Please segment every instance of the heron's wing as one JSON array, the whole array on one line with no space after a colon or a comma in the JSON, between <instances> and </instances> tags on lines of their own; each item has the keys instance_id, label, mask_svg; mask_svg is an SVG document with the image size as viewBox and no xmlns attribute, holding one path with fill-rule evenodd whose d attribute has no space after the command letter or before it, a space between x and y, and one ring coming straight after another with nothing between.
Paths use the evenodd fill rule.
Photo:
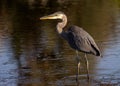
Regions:
<instances>
[{"instance_id":1,"label":"heron's wing","mask_svg":"<svg viewBox=\"0 0 120 86\"><path fill-rule=\"evenodd\" d=\"M95 55L97 56L101 56L101 52L100 51L93 38L88 34L89 36L88 35L87 40L90 44L92 48Z\"/></svg>"},{"instance_id":2,"label":"heron's wing","mask_svg":"<svg viewBox=\"0 0 120 86\"><path fill-rule=\"evenodd\" d=\"M99 55L100 54L99 49L93 39L86 31L81 28L76 26L73 26L68 29L68 34L67 32L68 36L68 41L71 47L77 50L87 53L91 53L95 55Z\"/></svg>"}]
</instances>

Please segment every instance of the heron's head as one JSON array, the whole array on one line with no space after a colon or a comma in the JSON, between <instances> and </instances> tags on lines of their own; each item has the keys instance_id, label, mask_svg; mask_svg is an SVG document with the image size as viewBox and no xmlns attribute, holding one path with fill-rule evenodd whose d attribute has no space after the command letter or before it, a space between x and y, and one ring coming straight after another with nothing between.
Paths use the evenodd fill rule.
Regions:
<instances>
[{"instance_id":1,"label":"heron's head","mask_svg":"<svg viewBox=\"0 0 120 86\"><path fill-rule=\"evenodd\" d=\"M41 17L40 20L51 19L64 19L62 18L66 15L62 12L55 12L55 13L45 16Z\"/></svg>"}]
</instances>

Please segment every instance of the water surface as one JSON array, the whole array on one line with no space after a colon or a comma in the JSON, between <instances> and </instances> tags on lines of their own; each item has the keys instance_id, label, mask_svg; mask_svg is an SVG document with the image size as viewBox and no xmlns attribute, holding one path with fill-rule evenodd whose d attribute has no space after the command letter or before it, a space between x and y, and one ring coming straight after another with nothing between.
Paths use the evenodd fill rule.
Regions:
<instances>
[{"instance_id":1,"label":"water surface","mask_svg":"<svg viewBox=\"0 0 120 86\"><path fill-rule=\"evenodd\" d=\"M117 0L102 0L98 1L94 0L89 1L89 0L83 1L85 0L75 0L65 1L59 0L55 2L51 1L45 2L44 1L40 3L34 1L23 2L18 0L14 2L14 0L10 2L6 0L2 0L0 3L0 61L0 86L30 86L34 85L35 86L76 86L75 75L76 77L76 65L77 65L75 57L77 56L74 50L70 48L66 41L59 36L56 31L56 27L57 21L53 20L40 21L39 18L45 15L47 15L57 11L63 11L68 17L68 26L74 24L84 28L87 32L91 34L95 40L101 51L103 56L103 58L92 56L94 55L88 55L89 60L90 64L90 76L91 78L90 83L87 83L86 71L84 59L84 54L80 53L82 59L80 76L79 79L81 86L90 86L111 85L120 86L120 56L119 57L120 51L120 10L119 5Z\"/></svg>"}]
</instances>

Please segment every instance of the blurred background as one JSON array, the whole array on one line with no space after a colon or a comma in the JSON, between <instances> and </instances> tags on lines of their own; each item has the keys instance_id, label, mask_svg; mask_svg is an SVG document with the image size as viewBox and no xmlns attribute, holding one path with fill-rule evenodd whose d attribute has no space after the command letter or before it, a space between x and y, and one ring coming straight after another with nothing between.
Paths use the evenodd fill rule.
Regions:
<instances>
[{"instance_id":1,"label":"blurred background","mask_svg":"<svg viewBox=\"0 0 120 86\"><path fill-rule=\"evenodd\" d=\"M120 84L120 44L120 0L0 0L0 86L76 86L76 71L77 65L75 57L77 56L74 50L70 48L66 41L59 36L56 31L56 25L58 21L52 20L40 21L39 18L46 15L53 13L57 11L63 11L67 15L68 19L68 25L75 25L79 26L83 28L92 35L100 49L102 53L103 58L92 56L94 55L88 55L90 64L90 79L91 77L90 83L87 83L86 73L86 69L84 59L84 55L80 54L82 61L80 75L79 79L81 86L119 86Z\"/></svg>"}]
</instances>

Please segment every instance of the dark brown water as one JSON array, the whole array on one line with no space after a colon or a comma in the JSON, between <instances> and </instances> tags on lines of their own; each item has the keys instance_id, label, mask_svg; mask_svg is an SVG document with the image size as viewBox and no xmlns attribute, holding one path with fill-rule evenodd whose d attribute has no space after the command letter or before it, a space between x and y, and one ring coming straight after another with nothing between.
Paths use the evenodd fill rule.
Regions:
<instances>
[{"instance_id":1,"label":"dark brown water","mask_svg":"<svg viewBox=\"0 0 120 86\"><path fill-rule=\"evenodd\" d=\"M83 55L80 55L82 59L80 76L79 78L80 86L120 86L120 28L120 9L119 5L120 1L118 0L64 0L60 0L56 1L48 0L48 2L44 0L38 0L38 2L33 0L24 1L16 0L1 0L0 3L0 86L76 86L76 79L75 81L77 64L75 59L76 55L75 51L69 47L65 40L64 40L58 35L56 31L56 27L57 21L53 20L40 21L39 18L45 15L47 15L57 11L63 11L68 17L68 25L74 24L84 28L88 32L92 35L102 52L103 58L97 57L88 54L90 65L90 79L91 77L90 83L87 82L86 71Z\"/></svg>"}]
</instances>

